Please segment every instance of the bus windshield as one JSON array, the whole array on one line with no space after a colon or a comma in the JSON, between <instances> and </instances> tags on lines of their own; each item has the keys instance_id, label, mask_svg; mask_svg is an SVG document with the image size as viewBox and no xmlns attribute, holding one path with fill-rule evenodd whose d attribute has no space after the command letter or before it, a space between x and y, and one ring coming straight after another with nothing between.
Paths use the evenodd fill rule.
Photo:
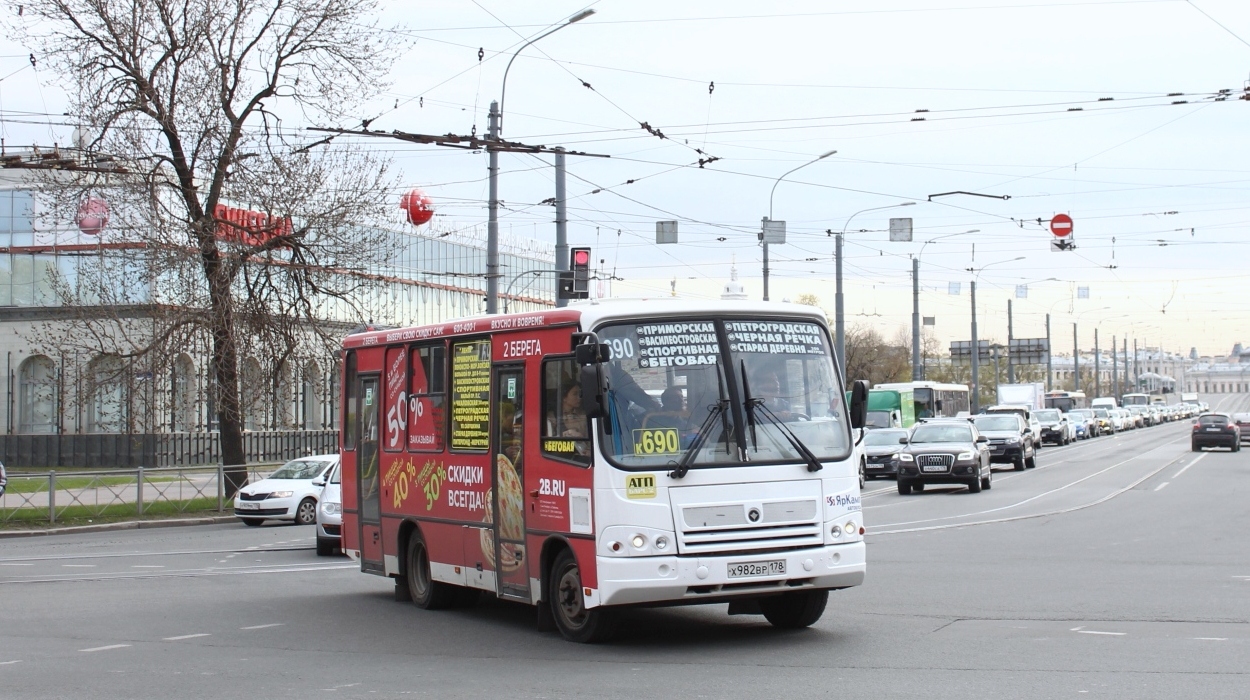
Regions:
<instances>
[{"instance_id":1,"label":"bus windshield","mask_svg":"<svg viewBox=\"0 0 1250 700\"><path fill-rule=\"evenodd\" d=\"M819 324L806 320L752 319L689 319L622 323L597 328L598 339L611 347L608 405L611 433L601 433L601 442L611 462L623 468L651 469L684 463L692 467L805 461L803 453L790 438L797 438L817 460L845 459L850 453L850 437L842 391L837 379L826 331Z\"/></svg>"}]
</instances>

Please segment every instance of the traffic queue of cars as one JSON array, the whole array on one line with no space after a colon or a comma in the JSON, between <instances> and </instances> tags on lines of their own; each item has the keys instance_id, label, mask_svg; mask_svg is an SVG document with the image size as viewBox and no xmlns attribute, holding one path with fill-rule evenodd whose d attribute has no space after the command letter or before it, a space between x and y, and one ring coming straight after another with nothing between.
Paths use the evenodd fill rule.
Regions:
<instances>
[{"instance_id":1,"label":"traffic queue of cars","mask_svg":"<svg viewBox=\"0 0 1250 700\"><path fill-rule=\"evenodd\" d=\"M316 553L321 556L330 556L340 547L341 522L341 493L340 462L338 453L297 458L288 462L268 476L245 486L236 493L233 504L234 514L247 526L258 526L267 520L287 521L299 525L316 525Z\"/></svg>"},{"instance_id":2,"label":"traffic queue of cars","mask_svg":"<svg viewBox=\"0 0 1250 700\"><path fill-rule=\"evenodd\" d=\"M1062 411L1054 408L1036 409L1013 405L993 406L976 415L953 418L925 418L909 430L899 428L869 429L863 439L865 454L864 473L867 478L895 477L900 495L923 491L926 484L964 484L973 493L992 487L992 463L1010 464L1018 471L1037 467L1038 453L1046 443L1060 445L1194 416L1202 407L1195 404L1156 404L1147 406L1120 407L1111 405ZM1194 423L1194 446L1221 445L1239 451L1241 441L1250 440L1250 413L1230 415L1206 413Z\"/></svg>"}]
</instances>

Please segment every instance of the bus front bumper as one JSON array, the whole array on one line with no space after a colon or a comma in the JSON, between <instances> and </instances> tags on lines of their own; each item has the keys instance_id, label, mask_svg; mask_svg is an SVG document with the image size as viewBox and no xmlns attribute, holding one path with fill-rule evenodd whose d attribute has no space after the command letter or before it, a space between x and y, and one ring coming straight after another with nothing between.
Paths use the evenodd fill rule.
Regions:
<instances>
[{"instance_id":1,"label":"bus front bumper","mask_svg":"<svg viewBox=\"0 0 1250 700\"><path fill-rule=\"evenodd\" d=\"M730 598L781 593L798 589L835 589L861 585L864 579L866 568L866 550L864 541L784 552L756 553L716 556L618 557L597 557L598 586L586 600L586 606L715 602ZM785 564L785 573L730 577L733 565L754 564L763 569L776 569L779 561Z\"/></svg>"}]
</instances>

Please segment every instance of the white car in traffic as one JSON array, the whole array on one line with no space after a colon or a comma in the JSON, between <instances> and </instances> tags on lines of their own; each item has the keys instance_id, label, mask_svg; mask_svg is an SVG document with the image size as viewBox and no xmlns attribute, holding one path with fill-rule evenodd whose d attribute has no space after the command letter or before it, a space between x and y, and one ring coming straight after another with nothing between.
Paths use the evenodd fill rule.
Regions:
<instances>
[{"instance_id":1,"label":"white car in traffic","mask_svg":"<svg viewBox=\"0 0 1250 700\"><path fill-rule=\"evenodd\" d=\"M341 547L341 534L342 512L340 466L336 463L329 473L325 480L316 514L316 551L319 556L329 556Z\"/></svg>"},{"instance_id":2,"label":"white car in traffic","mask_svg":"<svg viewBox=\"0 0 1250 700\"><path fill-rule=\"evenodd\" d=\"M292 521L296 524L310 525L315 522L318 502L325 484L324 477L340 462L337 453L298 458L285 464L266 478L247 485L237 492L234 499L234 514L249 526L258 526L265 520L279 520Z\"/></svg>"}]
</instances>

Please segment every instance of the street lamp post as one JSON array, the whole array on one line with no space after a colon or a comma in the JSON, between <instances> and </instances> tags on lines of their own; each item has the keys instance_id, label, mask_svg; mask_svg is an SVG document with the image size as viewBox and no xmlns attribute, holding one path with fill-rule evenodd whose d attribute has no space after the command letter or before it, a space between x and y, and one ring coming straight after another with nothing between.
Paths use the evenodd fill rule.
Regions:
<instances>
[{"instance_id":1,"label":"street lamp post","mask_svg":"<svg viewBox=\"0 0 1250 700\"><path fill-rule=\"evenodd\" d=\"M486 272L487 288L486 313L491 314L498 313L499 272L498 191L498 149L489 144L500 140L502 129L504 100L506 96L506 83L512 63L524 49L542 39L595 13L594 9L586 9L571 17L563 23L529 40L514 52L505 69L499 103L492 101L488 113L488 230ZM564 228L557 226L557 251L565 243L559 240ZM563 199L557 194L557 205ZM559 211L556 219L561 218Z\"/></svg>"},{"instance_id":2,"label":"street lamp post","mask_svg":"<svg viewBox=\"0 0 1250 700\"><path fill-rule=\"evenodd\" d=\"M837 153L837 150L831 150L788 171L776 179L770 192L769 207L769 216L764 220L761 230L760 237L763 254L763 301L769 301L769 245L765 237L765 227L773 218L773 199L777 187L783 179L798 170L813 164Z\"/></svg>"},{"instance_id":3,"label":"street lamp post","mask_svg":"<svg viewBox=\"0 0 1250 700\"><path fill-rule=\"evenodd\" d=\"M844 381L846 380L845 335L845 325L842 264L843 254L843 239L850 222L858 215L866 212L910 206L916 205L913 200L892 205L863 209L852 214L845 223L841 231L837 234L835 242L835 340L839 369ZM918 351L913 347L913 361Z\"/></svg>"},{"instance_id":4,"label":"street lamp post","mask_svg":"<svg viewBox=\"0 0 1250 700\"><path fill-rule=\"evenodd\" d=\"M975 273L970 286L971 298L971 357L972 393L970 405L970 411L974 414L979 411L979 343L977 335L976 302L976 284L981 273L986 269L994 265L1023 260L1025 256L1021 256L1008 260L1003 260L989 263L979 268L967 268L967 271Z\"/></svg>"},{"instance_id":5,"label":"street lamp post","mask_svg":"<svg viewBox=\"0 0 1250 700\"><path fill-rule=\"evenodd\" d=\"M931 243L944 238L975 233L980 233L979 229L938 236L924 243L912 261L913 293L912 336L912 381L920 381L924 376L920 360L920 334L921 320L919 308L919 283L918 279L920 262L925 248Z\"/></svg>"}]
</instances>

